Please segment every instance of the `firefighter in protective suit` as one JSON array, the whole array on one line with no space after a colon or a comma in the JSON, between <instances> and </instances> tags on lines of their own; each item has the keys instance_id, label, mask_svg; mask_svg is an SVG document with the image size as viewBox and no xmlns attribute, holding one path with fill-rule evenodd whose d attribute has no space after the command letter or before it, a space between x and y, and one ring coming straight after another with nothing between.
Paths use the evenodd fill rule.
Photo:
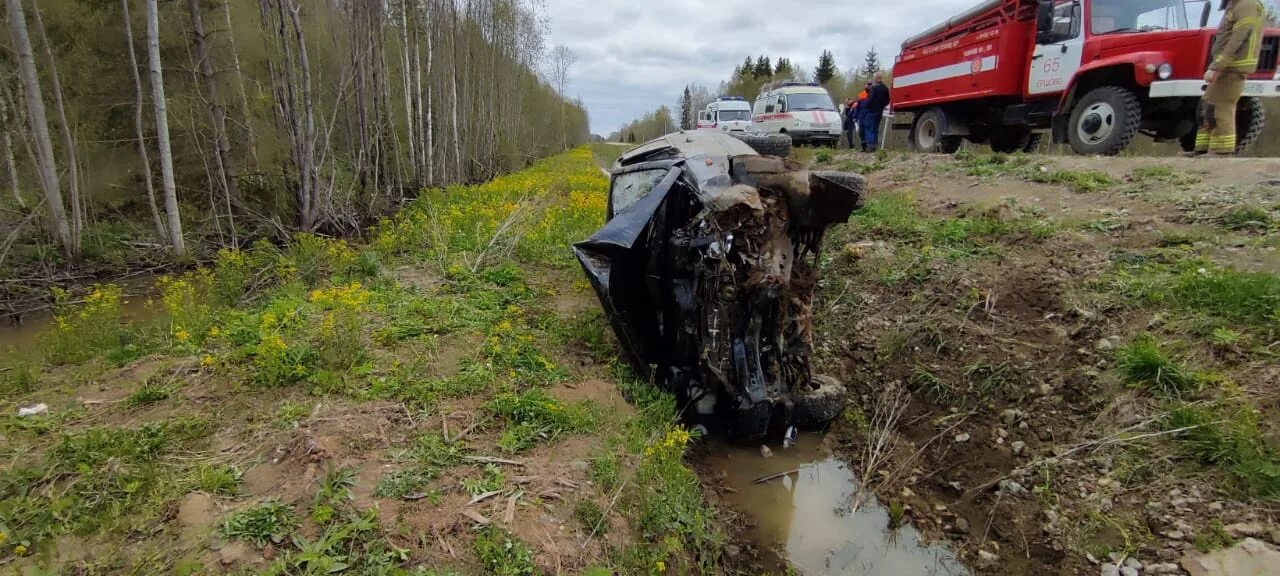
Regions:
<instances>
[{"instance_id":1,"label":"firefighter in protective suit","mask_svg":"<svg viewBox=\"0 0 1280 576\"><path fill-rule=\"evenodd\" d=\"M1243 93L1246 76L1257 70L1267 12L1260 0L1223 0L1221 8L1225 10L1212 50L1213 59L1204 78L1208 86L1201 102L1200 117L1201 125L1197 134L1195 151L1191 155L1209 154L1224 156L1235 155L1237 139L1235 116L1237 104Z\"/></svg>"}]
</instances>

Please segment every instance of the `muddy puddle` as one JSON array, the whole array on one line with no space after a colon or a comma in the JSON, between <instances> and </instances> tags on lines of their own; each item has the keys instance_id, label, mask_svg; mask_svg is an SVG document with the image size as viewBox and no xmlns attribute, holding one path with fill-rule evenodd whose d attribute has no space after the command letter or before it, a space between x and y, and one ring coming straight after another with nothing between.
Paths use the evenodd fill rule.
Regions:
<instances>
[{"instance_id":1,"label":"muddy puddle","mask_svg":"<svg viewBox=\"0 0 1280 576\"><path fill-rule=\"evenodd\" d=\"M17 357L36 349L40 342L41 337L49 328L53 321L52 311L44 310L26 315L18 323L15 319L0 317L0 360L12 357ZM156 293L156 282L159 276L143 275L119 283L125 294L121 303L121 320L130 323L144 322L161 317L164 313L163 308L157 305L147 305L148 298Z\"/></svg>"},{"instance_id":2,"label":"muddy puddle","mask_svg":"<svg viewBox=\"0 0 1280 576\"><path fill-rule=\"evenodd\" d=\"M967 575L960 561L945 547L924 544L919 534L909 525L890 531L888 510L872 495L860 493L860 483L848 465L831 454L823 445L821 436L805 435L789 450L774 446L772 457L763 457L758 448L713 445L704 459L705 467L731 489L723 497L754 524L747 534L753 545L775 557L775 566L764 565L761 569L782 570L787 562L797 573L808 576L864 576ZM767 482L755 483L758 478L789 471L795 472Z\"/></svg>"}]
</instances>

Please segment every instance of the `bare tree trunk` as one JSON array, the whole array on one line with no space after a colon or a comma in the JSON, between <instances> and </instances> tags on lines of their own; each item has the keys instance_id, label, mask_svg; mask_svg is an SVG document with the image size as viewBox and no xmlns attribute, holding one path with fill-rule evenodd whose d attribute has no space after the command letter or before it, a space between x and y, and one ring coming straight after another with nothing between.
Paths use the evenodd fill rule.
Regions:
<instances>
[{"instance_id":1,"label":"bare tree trunk","mask_svg":"<svg viewBox=\"0 0 1280 576\"><path fill-rule=\"evenodd\" d=\"M162 190L167 217L170 242L176 257L185 258L187 254L176 192L176 187L168 124L168 115L159 45L159 20L157 0L145 0L146 4L149 71L153 94L153 106L156 119L156 128L162 176Z\"/></svg>"},{"instance_id":2,"label":"bare tree trunk","mask_svg":"<svg viewBox=\"0 0 1280 576\"><path fill-rule=\"evenodd\" d=\"M233 24L230 6L230 0L223 0L222 6L225 23L227 30L227 35L232 57L232 66L243 116L243 129L245 133L247 147L255 169L260 166L256 144L256 138L252 122L252 116L247 96L245 84L235 39L235 29Z\"/></svg>"},{"instance_id":3,"label":"bare tree trunk","mask_svg":"<svg viewBox=\"0 0 1280 576\"><path fill-rule=\"evenodd\" d=\"M11 191L13 197L18 206L24 209L26 208L26 204L21 194L19 178L12 148L11 131L5 127L0 144L3 148L2 151L6 164L6 168L10 179Z\"/></svg>"},{"instance_id":4,"label":"bare tree trunk","mask_svg":"<svg viewBox=\"0 0 1280 576\"><path fill-rule=\"evenodd\" d=\"M316 225L318 213L317 197L318 177L314 162L316 137L312 85L308 53L306 48L305 37L299 13L300 7L294 4L294 0L287 0L299 54L299 65L303 82L302 90L304 115L303 120L302 148L304 165L300 166L301 178L306 184L306 189L310 191L309 197L305 203L302 224L302 229L311 229Z\"/></svg>"},{"instance_id":5,"label":"bare tree trunk","mask_svg":"<svg viewBox=\"0 0 1280 576\"><path fill-rule=\"evenodd\" d=\"M167 241L167 234L164 222L157 205L153 178L150 164L149 153L146 145L144 125L144 93L133 42L131 23L129 12L129 0L121 0L124 24L131 71L135 85L136 94L135 107L135 128L137 136L137 143L142 165L142 174L148 199L148 205L150 209L158 237L163 241Z\"/></svg>"},{"instance_id":6,"label":"bare tree trunk","mask_svg":"<svg viewBox=\"0 0 1280 576\"><path fill-rule=\"evenodd\" d=\"M413 78L408 14L411 9L409 0L401 0L401 25L400 29L402 54L402 77L404 104L408 134L407 144L410 164L414 169L414 181L420 181L422 176L417 158L417 130L415 120L415 102L413 88Z\"/></svg>"},{"instance_id":7,"label":"bare tree trunk","mask_svg":"<svg viewBox=\"0 0 1280 576\"><path fill-rule=\"evenodd\" d=\"M27 204L21 194L19 177L12 148L11 127L20 126L16 116L10 114L7 93L5 89L5 97L0 97L0 130L4 131L0 138L1 154L3 154L6 164L6 168L9 176L12 196L19 207L25 209Z\"/></svg>"},{"instance_id":8,"label":"bare tree trunk","mask_svg":"<svg viewBox=\"0 0 1280 576\"><path fill-rule=\"evenodd\" d=\"M450 5L452 24L450 28L450 41L452 50L450 79L451 99L451 113L452 143L455 166L454 174L456 179L460 181L465 179L461 154L461 128L459 123L458 76L459 70L456 32L458 25L458 20L456 0L447 0Z\"/></svg>"},{"instance_id":9,"label":"bare tree trunk","mask_svg":"<svg viewBox=\"0 0 1280 576\"><path fill-rule=\"evenodd\" d=\"M75 140L65 111L65 101L55 58L46 34L38 3L33 3L32 11L37 30L40 35L43 46L54 96L56 111L63 134L66 153L71 210L71 225L72 241L78 251L80 246L83 227L83 220L80 190L79 167Z\"/></svg>"},{"instance_id":10,"label":"bare tree trunk","mask_svg":"<svg viewBox=\"0 0 1280 576\"><path fill-rule=\"evenodd\" d=\"M200 71L208 94L208 103L214 124L215 138L215 162L219 182L224 192L224 203L227 213L233 246L239 244L232 207L233 201L239 199L238 174L231 157L231 148L226 126L226 109L220 100L210 52L205 32L201 10L200 0L189 0L188 5L192 22L194 44L196 48Z\"/></svg>"},{"instance_id":11,"label":"bare tree trunk","mask_svg":"<svg viewBox=\"0 0 1280 576\"><path fill-rule=\"evenodd\" d=\"M9 25L12 41L19 61L20 75L37 152L37 162L41 185L46 201L51 227L59 244L68 256L73 257L78 254L78 246L74 243L59 185L52 140L49 133L47 117L21 0L6 0Z\"/></svg>"},{"instance_id":12,"label":"bare tree trunk","mask_svg":"<svg viewBox=\"0 0 1280 576\"><path fill-rule=\"evenodd\" d=\"M431 186L435 184L434 169L434 134L432 102L432 88L433 36L431 12L427 11L426 16L429 20L425 24L426 50L426 68L425 72L427 79L425 91L425 101L420 101L419 108L420 120L424 125L424 138L423 143L426 185ZM417 79L419 98L423 97L422 75L423 71L420 63L414 67L417 71ZM415 48L415 59L420 58L420 54ZM420 25L419 30L423 29Z\"/></svg>"}]
</instances>

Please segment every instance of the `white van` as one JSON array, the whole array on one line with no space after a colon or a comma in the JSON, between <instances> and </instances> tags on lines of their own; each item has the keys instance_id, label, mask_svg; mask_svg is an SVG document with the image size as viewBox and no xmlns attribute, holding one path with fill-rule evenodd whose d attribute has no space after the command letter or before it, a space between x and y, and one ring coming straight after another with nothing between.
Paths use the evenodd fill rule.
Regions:
<instances>
[{"instance_id":1,"label":"white van","mask_svg":"<svg viewBox=\"0 0 1280 576\"><path fill-rule=\"evenodd\" d=\"M766 84L760 95L754 103L752 124L753 130L764 133L786 133L797 144L837 145L842 135L842 119L828 92L817 83L784 82L775 84Z\"/></svg>"},{"instance_id":2,"label":"white van","mask_svg":"<svg viewBox=\"0 0 1280 576\"><path fill-rule=\"evenodd\" d=\"M752 110L750 105L744 98L723 96L710 104L700 114L696 126L698 130L725 132L746 132L750 130L752 125Z\"/></svg>"}]
</instances>

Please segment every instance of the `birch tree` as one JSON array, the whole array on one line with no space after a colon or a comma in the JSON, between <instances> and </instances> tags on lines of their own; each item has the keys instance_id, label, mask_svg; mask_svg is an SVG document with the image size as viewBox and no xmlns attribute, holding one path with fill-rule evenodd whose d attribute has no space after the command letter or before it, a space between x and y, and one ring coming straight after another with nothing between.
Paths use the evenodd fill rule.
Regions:
<instances>
[{"instance_id":1,"label":"birch tree","mask_svg":"<svg viewBox=\"0 0 1280 576\"><path fill-rule=\"evenodd\" d=\"M193 40L199 62L199 69L205 88L207 103L212 119L215 138L215 163L219 184L224 194L224 207L228 217L233 246L239 244L234 220L233 203L239 199L238 174L231 153L231 148L227 130L226 110L219 97L219 88L214 72L212 57L205 31L200 0L188 0L188 9L191 16Z\"/></svg>"},{"instance_id":2,"label":"birch tree","mask_svg":"<svg viewBox=\"0 0 1280 576\"><path fill-rule=\"evenodd\" d=\"M558 92L562 100L567 99L565 91L570 70L577 59L576 54L566 46L558 45L551 51L550 60L552 77ZM569 139L565 113L567 102L562 101L560 106L561 129L563 149L569 149Z\"/></svg>"},{"instance_id":3,"label":"birch tree","mask_svg":"<svg viewBox=\"0 0 1280 576\"><path fill-rule=\"evenodd\" d=\"M166 213L170 244L176 258L185 258L187 254L178 203L168 121L167 105L159 44L159 17L157 0L145 0L146 6L149 71L161 168L162 191Z\"/></svg>"},{"instance_id":4,"label":"birch tree","mask_svg":"<svg viewBox=\"0 0 1280 576\"><path fill-rule=\"evenodd\" d=\"M32 12L36 27L40 35L54 97L55 108L63 136L63 141L66 157L71 210L71 240L77 252L81 244L83 227L82 204L80 190L79 165L76 142L71 125L67 117L65 101L55 57L47 35L39 7L37 2L32 4Z\"/></svg>"},{"instance_id":5,"label":"birch tree","mask_svg":"<svg viewBox=\"0 0 1280 576\"><path fill-rule=\"evenodd\" d=\"M74 243L59 185L52 140L50 135L42 91L27 28L25 16L21 0L6 0L8 21L11 37L19 64L19 75L22 85L33 137L36 144L36 161L50 226L59 245L67 255L73 257L79 253L79 247Z\"/></svg>"},{"instance_id":6,"label":"birch tree","mask_svg":"<svg viewBox=\"0 0 1280 576\"><path fill-rule=\"evenodd\" d=\"M139 158L141 163L141 173L147 195L149 208L158 238L162 241L167 241L167 234L164 221L157 206L153 176L151 170L150 158L145 136L144 121L144 105L145 97L134 46L129 6L130 0L121 0L122 12L131 73L135 87L135 128Z\"/></svg>"}]
</instances>

